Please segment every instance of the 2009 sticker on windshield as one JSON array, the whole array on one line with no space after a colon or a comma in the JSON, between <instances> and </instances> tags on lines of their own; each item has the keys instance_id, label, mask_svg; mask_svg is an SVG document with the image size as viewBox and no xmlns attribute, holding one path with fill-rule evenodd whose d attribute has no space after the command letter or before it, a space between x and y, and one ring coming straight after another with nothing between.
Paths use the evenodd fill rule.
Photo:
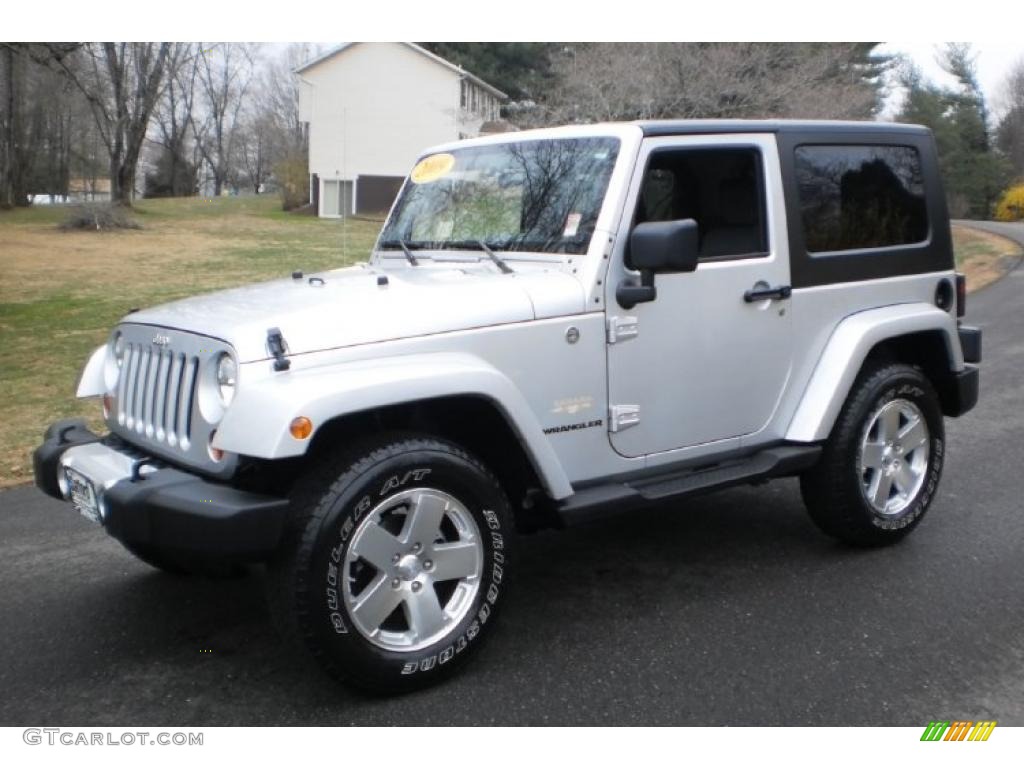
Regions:
<instances>
[{"instance_id":1,"label":"2009 sticker on windshield","mask_svg":"<svg viewBox=\"0 0 1024 768\"><path fill-rule=\"evenodd\" d=\"M428 156L420 160L413 169L410 175L410 179L413 183L422 184L435 181L447 175L455 165L455 157L447 152Z\"/></svg>"}]
</instances>

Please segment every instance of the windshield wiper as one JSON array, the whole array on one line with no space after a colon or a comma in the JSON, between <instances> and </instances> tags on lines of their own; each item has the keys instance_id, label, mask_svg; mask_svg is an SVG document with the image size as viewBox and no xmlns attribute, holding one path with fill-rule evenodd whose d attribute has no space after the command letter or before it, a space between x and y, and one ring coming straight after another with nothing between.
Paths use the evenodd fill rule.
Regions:
<instances>
[{"instance_id":1,"label":"windshield wiper","mask_svg":"<svg viewBox=\"0 0 1024 768\"><path fill-rule=\"evenodd\" d=\"M412 250L404 240L400 239L389 241L385 241L380 244L381 248L388 249L393 249L395 245L400 247L410 265L414 266L418 266L419 262L414 255Z\"/></svg>"},{"instance_id":2,"label":"windshield wiper","mask_svg":"<svg viewBox=\"0 0 1024 768\"><path fill-rule=\"evenodd\" d=\"M487 255L490 259L500 270L503 274L512 274L513 270L508 266L506 262L499 257L483 240L477 240L477 242L480 247Z\"/></svg>"}]
</instances>

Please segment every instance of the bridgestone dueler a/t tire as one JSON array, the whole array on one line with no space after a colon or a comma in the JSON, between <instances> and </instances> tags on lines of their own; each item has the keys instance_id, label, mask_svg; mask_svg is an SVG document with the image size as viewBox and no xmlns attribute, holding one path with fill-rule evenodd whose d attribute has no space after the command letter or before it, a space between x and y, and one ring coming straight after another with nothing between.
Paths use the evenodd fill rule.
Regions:
<instances>
[{"instance_id":1,"label":"bridgestone dueler a/t tire","mask_svg":"<svg viewBox=\"0 0 1024 768\"><path fill-rule=\"evenodd\" d=\"M819 464L801 476L802 496L812 519L825 533L850 544L865 546L877 546L895 543L911 532L920 522L934 499L941 476L945 450L943 418L937 396L930 382L917 368L898 363L870 362L863 369L855 382L826 443ZM895 515L881 515L865 498L859 466L859 454L863 433L872 414L882 405L897 398L909 401L919 409L926 422L930 439L928 464L923 483L906 508Z\"/></svg>"},{"instance_id":2,"label":"bridgestone dueler a/t tire","mask_svg":"<svg viewBox=\"0 0 1024 768\"><path fill-rule=\"evenodd\" d=\"M508 582L511 511L505 494L490 470L462 449L448 442L422 436L394 435L370 440L342 455L324 459L297 482L291 498L291 517L279 555L268 564L268 599L276 623L285 635L307 649L326 670L339 679L372 692L397 693L433 684L453 674L479 647L492 630ZM406 490L426 489L454 496L471 515L483 546L479 586L467 613L436 641L421 649L396 651L380 647L359 632L342 591L346 576L346 557L360 522L378 503Z\"/></svg>"}]
</instances>

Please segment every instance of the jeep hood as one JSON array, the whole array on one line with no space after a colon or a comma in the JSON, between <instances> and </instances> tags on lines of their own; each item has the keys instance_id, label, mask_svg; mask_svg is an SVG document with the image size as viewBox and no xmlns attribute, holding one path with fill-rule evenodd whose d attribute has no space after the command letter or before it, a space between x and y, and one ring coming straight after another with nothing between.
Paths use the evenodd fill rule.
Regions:
<instances>
[{"instance_id":1,"label":"jeep hood","mask_svg":"<svg viewBox=\"0 0 1024 768\"><path fill-rule=\"evenodd\" d=\"M422 266L384 269L363 265L292 279L277 280L185 299L130 314L123 321L182 330L222 339L234 347L242 363L269 358L266 341L268 328L280 328L291 355L326 349L579 313L585 310L585 297L581 282L552 265L548 268L517 264L515 273L507 275L496 272L490 264L438 264L420 261Z\"/></svg>"}]
</instances>

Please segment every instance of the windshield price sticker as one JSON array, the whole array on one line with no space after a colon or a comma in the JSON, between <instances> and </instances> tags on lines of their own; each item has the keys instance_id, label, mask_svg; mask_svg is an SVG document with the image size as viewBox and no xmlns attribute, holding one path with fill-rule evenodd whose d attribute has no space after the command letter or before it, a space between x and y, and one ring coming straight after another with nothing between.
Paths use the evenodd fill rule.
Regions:
<instances>
[{"instance_id":1,"label":"windshield price sticker","mask_svg":"<svg viewBox=\"0 0 1024 768\"><path fill-rule=\"evenodd\" d=\"M567 217L563 233L563 237L576 237L582 218L582 214L574 212L569 214Z\"/></svg>"},{"instance_id":2,"label":"windshield price sticker","mask_svg":"<svg viewBox=\"0 0 1024 768\"><path fill-rule=\"evenodd\" d=\"M446 153L428 156L419 161L410 173L410 178L413 183L420 184L432 182L445 176L451 171L455 163L455 156Z\"/></svg>"}]
</instances>

